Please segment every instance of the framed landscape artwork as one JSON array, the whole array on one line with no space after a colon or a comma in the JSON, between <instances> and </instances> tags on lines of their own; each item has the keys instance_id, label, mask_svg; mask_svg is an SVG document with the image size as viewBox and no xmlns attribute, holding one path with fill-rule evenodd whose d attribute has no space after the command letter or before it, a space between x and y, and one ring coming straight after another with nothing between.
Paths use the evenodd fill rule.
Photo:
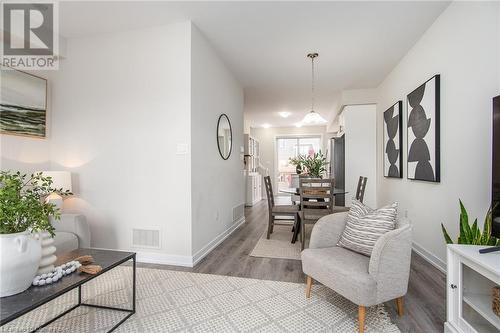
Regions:
<instances>
[{"instance_id":1,"label":"framed landscape artwork","mask_svg":"<svg viewBox=\"0 0 500 333\"><path fill-rule=\"evenodd\" d=\"M402 101L398 101L383 113L384 121L383 139L384 145L384 176L391 178L402 178L403 174L402 169L403 165L402 160L402 151L401 147L403 142L402 137Z\"/></svg>"},{"instance_id":2,"label":"framed landscape artwork","mask_svg":"<svg viewBox=\"0 0 500 333\"><path fill-rule=\"evenodd\" d=\"M42 78L23 72L5 67L0 67L0 132L4 134L9 134L43 138L46 136L46 121L47 103L46 99L47 93L47 81Z\"/></svg>"},{"instance_id":3,"label":"framed landscape artwork","mask_svg":"<svg viewBox=\"0 0 500 333\"><path fill-rule=\"evenodd\" d=\"M407 140L408 148L407 152L408 162L407 168L408 174L408 179L436 182L440 182L440 75L436 75L410 93L407 97Z\"/></svg>"}]
</instances>

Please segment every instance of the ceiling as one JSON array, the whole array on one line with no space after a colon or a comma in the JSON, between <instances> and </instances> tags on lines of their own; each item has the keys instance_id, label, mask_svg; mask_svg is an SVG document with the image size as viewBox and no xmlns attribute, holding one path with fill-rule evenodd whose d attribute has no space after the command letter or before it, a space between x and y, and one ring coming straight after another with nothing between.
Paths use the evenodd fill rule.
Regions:
<instances>
[{"instance_id":1,"label":"ceiling","mask_svg":"<svg viewBox=\"0 0 500 333\"><path fill-rule=\"evenodd\" d=\"M234 1L228 2L60 2L60 33L68 38L120 31L165 24L189 19L198 27L211 43L244 88L245 94L245 117L254 126L260 126L265 123L275 126L287 126L299 122L310 108L311 66L306 54L312 50L319 53L316 63L316 110L326 118L331 118L335 111L336 96L344 89L375 88L406 53L447 6L449 2L430 1L422 2L254 2ZM292 113L288 118L281 118L278 113L284 111Z\"/></svg>"}]
</instances>

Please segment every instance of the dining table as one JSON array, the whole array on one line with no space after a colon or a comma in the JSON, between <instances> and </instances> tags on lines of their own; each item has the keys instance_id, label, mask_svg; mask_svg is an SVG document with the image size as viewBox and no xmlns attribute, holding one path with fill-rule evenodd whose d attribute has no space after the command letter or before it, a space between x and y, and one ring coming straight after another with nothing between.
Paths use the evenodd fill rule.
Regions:
<instances>
[{"instance_id":1,"label":"dining table","mask_svg":"<svg viewBox=\"0 0 500 333\"><path fill-rule=\"evenodd\" d=\"M300 195L300 189L298 188L284 188L279 190L280 193L284 193L294 195ZM335 188L333 194L334 196L339 195L344 195L349 193L349 192L342 189Z\"/></svg>"},{"instance_id":2,"label":"dining table","mask_svg":"<svg viewBox=\"0 0 500 333\"><path fill-rule=\"evenodd\" d=\"M283 188L278 191L281 193L285 193L287 194L300 196L300 188ZM342 195L348 194L349 192L344 189L334 188L333 195L333 196ZM296 242L298 233L294 231L292 238L291 243L295 243ZM300 204L299 206L299 211L300 209Z\"/></svg>"}]
</instances>

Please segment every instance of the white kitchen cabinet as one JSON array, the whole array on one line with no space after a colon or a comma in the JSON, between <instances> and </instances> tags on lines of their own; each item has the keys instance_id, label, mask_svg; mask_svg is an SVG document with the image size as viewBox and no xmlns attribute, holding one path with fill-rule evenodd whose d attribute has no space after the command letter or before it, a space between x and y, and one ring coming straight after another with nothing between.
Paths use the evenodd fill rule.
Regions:
<instances>
[{"instance_id":1,"label":"white kitchen cabinet","mask_svg":"<svg viewBox=\"0 0 500 333\"><path fill-rule=\"evenodd\" d=\"M246 206L253 206L262 199L262 176L258 173L248 173L246 180Z\"/></svg>"}]
</instances>

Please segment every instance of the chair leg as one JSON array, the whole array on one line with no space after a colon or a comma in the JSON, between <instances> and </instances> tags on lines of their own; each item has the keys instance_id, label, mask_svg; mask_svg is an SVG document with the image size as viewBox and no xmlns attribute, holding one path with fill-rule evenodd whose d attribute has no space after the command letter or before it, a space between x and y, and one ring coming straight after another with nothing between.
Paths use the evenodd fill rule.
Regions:
<instances>
[{"instance_id":1,"label":"chair leg","mask_svg":"<svg viewBox=\"0 0 500 333\"><path fill-rule=\"evenodd\" d=\"M301 222L301 232L300 230L301 238L301 250L304 250L305 246L305 241L306 237L305 232L305 223Z\"/></svg>"},{"instance_id":2,"label":"chair leg","mask_svg":"<svg viewBox=\"0 0 500 333\"><path fill-rule=\"evenodd\" d=\"M397 311L399 316L403 316L404 312L403 299L403 297L400 297L396 298Z\"/></svg>"},{"instance_id":3,"label":"chair leg","mask_svg":"<svg viewBox=\"0 0 500 333\"><path fill-rule=\"evenodd\" d=\"M272 229L274 218L271 214L269 217L268 225L267 238L268 239L270 239L270 234L272 233Z\"/></svg>"},{"instance_id":4,"label":"chair leg","mask_svg":"<svg viewBox=\"0 0 500 333\"><path fill-rule=\"evenodd\" d=\"M358 312L359 329L359 333L364 333L365 323L366 310L365 306L359 305Z\"/></svg>"},{"instance_id":5,"label":"chair leg","mask_svg":"<svg viewBox=\"0 0 500 333\"><path fill-rule=\"evenodd\" d=\"M309 276L307 276L306 281L306 298L310 298L311 290L313 282L313 279Z\"/></svg>"},{"instance_id":6,"label":"chair leg","mask_svg":"<svg viewBox=\"0 0 500 333\"><path fill-rule=\"evenodd\" d=\"M300 230L300 219L296 214L294 217L294 223L293 234L291 243L293 244L296 242L298 234L299 234Z\"/></svg>"}]
</instances>

